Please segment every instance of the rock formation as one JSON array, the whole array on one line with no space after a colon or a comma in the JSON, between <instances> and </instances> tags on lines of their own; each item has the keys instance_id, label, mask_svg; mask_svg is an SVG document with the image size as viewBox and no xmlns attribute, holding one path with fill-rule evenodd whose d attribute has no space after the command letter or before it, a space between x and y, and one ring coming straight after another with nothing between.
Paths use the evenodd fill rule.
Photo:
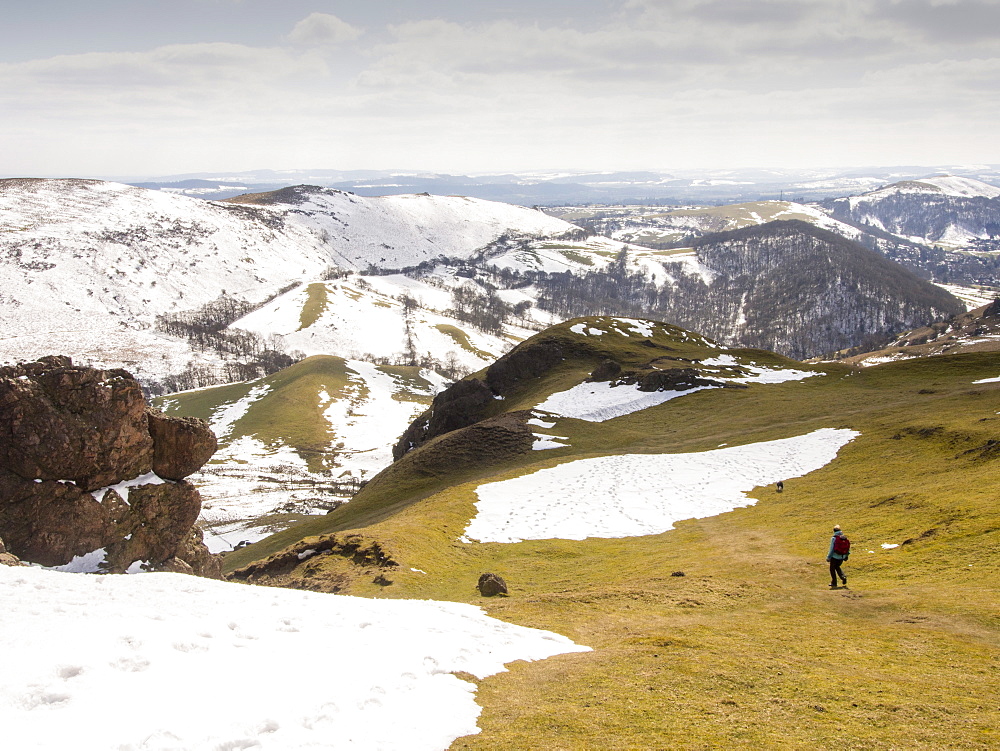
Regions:
<instances>
[{"instance_id":1,"label":"rock formation","mask_svg":"<svg viewBox=\"0 0 1000 751\"><path fill-rule=\"evenodd\" d=\"M69 358L52 356L35 362L0 368L0 533L11 553L27 561L53 567L69 563L75 557L99 552L101 571L122 572L140 561L143 568L183 571L218 577L219 565L200 540L200 532L192 531L202 503L196 489L182 478L197 470L214 452L217 440L203 420L169 418L148 408L138 383L128 372L74 366Z\"/></svg>"}]
</instances>

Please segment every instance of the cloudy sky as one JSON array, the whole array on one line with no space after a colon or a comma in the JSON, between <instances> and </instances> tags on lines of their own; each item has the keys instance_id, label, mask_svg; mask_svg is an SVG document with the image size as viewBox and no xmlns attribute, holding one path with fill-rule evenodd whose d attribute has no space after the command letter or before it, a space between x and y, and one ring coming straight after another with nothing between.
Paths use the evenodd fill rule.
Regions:
<instances>
[{"instance_id":1,"label":"cloudy sky","mask_svg":"<svg viewBox=\"0 0 1000 751\"><path fill-rule=\"evenodd\" d=\"M36 0L6 4L0 26L0 175L154 175L263 168L410 169L456 172L571 169L663 169L695 167L913 165L1000 162L1000 0L364 0Z\"/></svg>"}]
</instances>

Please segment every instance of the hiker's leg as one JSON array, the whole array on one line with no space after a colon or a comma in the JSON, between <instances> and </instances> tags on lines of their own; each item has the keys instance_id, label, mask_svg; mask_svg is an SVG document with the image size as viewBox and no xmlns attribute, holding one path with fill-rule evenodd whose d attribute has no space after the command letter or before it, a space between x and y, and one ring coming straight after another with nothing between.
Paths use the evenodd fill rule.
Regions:
<instances>
[{"instance_id":1,"label":"hiker's leg","mask_svg":"<svg viewBox=\"0 0 1000 751\"><path fill-rule=\"evenodd\" d=\"M842 581L845 578L841 568L843 560L834 558L831 562L831 574L834 584L836 584L836 578L839 576Z\"/></svg>"}]
</instances>

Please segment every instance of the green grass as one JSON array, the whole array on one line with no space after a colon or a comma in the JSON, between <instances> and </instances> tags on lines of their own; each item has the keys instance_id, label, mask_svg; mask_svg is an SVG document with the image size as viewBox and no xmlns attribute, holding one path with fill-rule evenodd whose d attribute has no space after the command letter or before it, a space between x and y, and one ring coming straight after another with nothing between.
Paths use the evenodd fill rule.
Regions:
<instances>
[{"instance_id":1,"label":"green grass","mask_svg":"<svg viewBox=\"0 0 1000 751\"><path fill-rule=\"evenodd\" d=\"M436 324L434 327L440 332L452 338L458 346L480 358L485 359L493 359L493 355L478 348L472 343L467 333L458 327L446 324Z\"/></svg>"},{"instance_id":2,"label":"green grass","mask_svg":"<svg viewBox=\"0 0 1000 751\"><path fill-rule=\"evenodd\" d=\"M564 257L571 261L588 266L593 266L594 264L593 258L589 255L582 252L578 249L569 248L567 249L561 249L560 252Z\"/></svg>"},{"instance_id":3,"label":"green grass","mask_svg":"<svg viewBox=\"0 0 1000 751\"><path fill-rule=\"evenodd\" d=\"M253 387L254 383L246 382L238 383L157 397L152 400L152 405L169 415L195 417L206 420L210 419L213 413L220 405L237 401L246 396Z\"/></svg>"},{"instance_id":4,"label":"green grass","mask_svg":"<svg viewBox=\"0 0 1000 751\"><path fill-rule=\"evenodd\" d=\"M822 366L830 374L784 384L698 392L645 411L598 424L561 418L551 432L569 437L574 459L610 454L694 451L803 434L820 427L848 427L861 432L827 467L785 483L785 492L758 487L755 505L707 519L685 521L664 534L619 539L547 540L505 545L457 542L473 515L477 485L558 464L568 459L534 451L500 465L480 464L446 476L421 474L418 450L372 482L354 501L330 514L227 557L227 568L236 567L309 534L358 530L380 541L400 564L387 588L359 578L348 590L356 595L450 600L480 604L495 618L563 633L595 651L512 665L510 671L478 682L482 734L457 740L454 749L718 748L983 749L999 747L1000 716L1000 511L997 507L1000 427L1000 384L970 384L1000 371L1000 356L973 354L899 362L859 371L840 365ZM518 409L581 377L592 360L571 359L504 402L504 409ZM841 523L855 547L846 567L851 589L829 591L825 556L832 524ZM512 588L509 598L480 599L474 585L483 571L499 573ZM595 338L620 358L638 360L643 351L605 336ZM689 356L698 348L674 341L678 355ZM907 543L885 551L882 542Z\"/></svg>"},{"instance_id":5,"label":"green grass","mask_svg":"<svg viewBox=\"0 0 1000 751\"><path fill-rule=\"evenodd\" d=\"M268 445L286 445L294 449L306 462L310 471L318 472L332 467L331 443L334 438L319 399L318 392L325 391L334 399L347 396L348 376L345 360L330 356L313 356L272 375L255 381L172 395L156 401L168 405L167 413L208 419L217 408L244 398L255 386L266 385L269 391L249 407L244 416L237 421L226 440L231 441L244 436L251 436Z\"/></svg>"},{"instance_id":6,"label":"green grass","mask_svg":"<svg viewBox=\"0 0 1000 751\"><path fill-rule=\"evenodd\" d=\"M300 313L300 324L299 331L308 328L317 322L321 317L325 311L328 305L328 289L325 283L313 283L308 286L307 291L307 299Z\"/></svg>"}]
</instances>

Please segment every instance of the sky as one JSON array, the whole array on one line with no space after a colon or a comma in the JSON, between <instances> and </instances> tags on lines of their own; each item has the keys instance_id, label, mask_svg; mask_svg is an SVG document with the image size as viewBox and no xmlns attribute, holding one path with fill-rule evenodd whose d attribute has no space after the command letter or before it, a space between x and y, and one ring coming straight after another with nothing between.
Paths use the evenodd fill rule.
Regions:
<instances>
[{"instance_id":1,"label":"sky","mask_svg":"<svg viewBox=\"0 0 1000 751\"><path fill-rule=\"evenodd\" d=\"M340 0L37 0L7 5L0 28L0 174L34 176L144 176L260 169L400 169L458 173L561 170L660 170L700 168L966 164L1000 163L997 127L1000 109L1000 0L506 0L502 3L462 0L344 2Z\"/></svg>"}]
</instances>

